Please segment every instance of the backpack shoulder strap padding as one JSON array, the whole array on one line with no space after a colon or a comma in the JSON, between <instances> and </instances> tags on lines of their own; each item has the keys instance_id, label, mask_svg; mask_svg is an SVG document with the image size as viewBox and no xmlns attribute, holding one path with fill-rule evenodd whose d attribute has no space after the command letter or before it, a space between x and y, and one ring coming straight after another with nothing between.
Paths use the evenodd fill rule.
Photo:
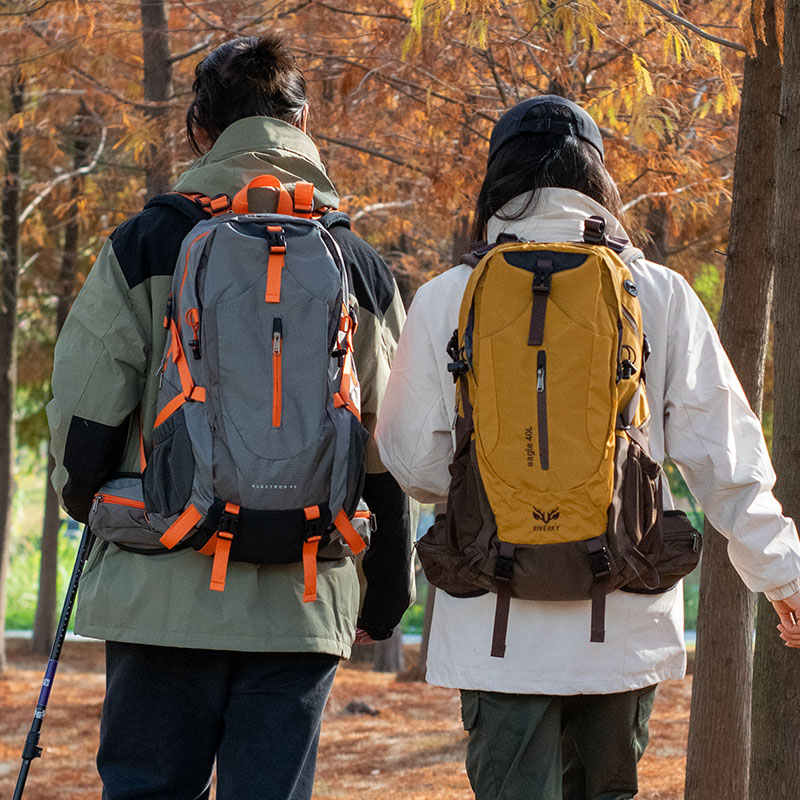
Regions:
<instances>
[{"instance_id":1,"label":"backpack shoulder strap padding","mask_svg":"<svg viewBox=\"0 0 800 800\"><path fill-rule=\"evenodd\" d=\"M193 224L209 218L212 212L207 210L194 199L194 196L190 196L175 192L171 192L155 196L148 201L144 207L146 209L160 206L174 208L190 219Z\"/></svg>"},{"instance_id":2,"label":"backpack shoulder strap padding","mask_svg":"<svg viewBox=\"0 0 800 800\"><path fill-rule=\"evenodd\" d=\"M332 210L325 213L317 220L326 230L330 230L336 226L343 226L351 230L351 220L348 214L344 212L336 210Z\"/></svg>"}]
</instances>

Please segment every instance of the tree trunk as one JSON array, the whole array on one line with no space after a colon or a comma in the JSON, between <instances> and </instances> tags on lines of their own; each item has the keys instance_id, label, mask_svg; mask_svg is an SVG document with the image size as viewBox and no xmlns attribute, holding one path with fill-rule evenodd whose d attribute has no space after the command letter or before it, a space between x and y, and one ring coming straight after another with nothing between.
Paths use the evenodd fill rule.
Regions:
<instances>
[{"instance_id":1,"label":"tree trunk","mask_svg":"<svg viewBox=\"0 0 800 800\"><path fill-rule=\"evenodd\" d=\"M768 0L766 12L767 42L759 42L756 55L745 60L725 282L718 326L721 338L753 409L760 417L773 281L773 250L772 246L775 142L781 71L775 32L774 0ZM698 625L686 774L685 800L747 800L748 788L754 599L727 559L727 541L707 523L705 531L698 614Z\"/></svg>"},{"instance_id":2,"label":"tree trunk","mask_svg":"<svg viewBox=\"0 0 800 800\"><path fill-rule=\"evenodd\" d=\"M797 345L797 310L800 306L800 270L796 267L799 247L798 210L800 206L800 0L785 0L784 59L779 121L776 141L775 246L774 356L775 368L775 398L773 440L773 458L778 478L774 491L786 514L800 520L800 367L800 349ZM759 601L752 704L753 718L750 781L750 800L800 797L800 758L796 755L800 735L800 654L784 646L776 632L777 616L764 598Z\"/></svg>"},{"instance_id":3,"label":"tree trunk","mask_svg":"<svg viewBox=\"0 0 800 800\"><path fill-rule=\"evenodd\" d=\"M168 20L164 0L141 0L141 11L143 46L144 78L144 98L146 102L160 104L147 110L147 116L155 123L160 123L161 132L166 132L168 121L168 110L167 103L171 96L172 66L170 58ZM164 135L158 145L151 146L146 167L146 188L147 200L158 194L170 191L172 186L172 156L168 138Z\"/></svg>"},{"instance_id":4,"label":"tree trunk","mask_svg":"<svg viewBox=\"0 0 800 800\"><path fill-rule=\"evenodd\" d=\"M405 667L405 661L402 638L402 632L399 626L394 631L391 638L377 642L373 645L374 653L373 670L380 672L401 672Z\"/></svg>"},{"instance_id":5,"label":"tree trunk","mask_svg":"<svg viewBox=\"0 0 800 800\"><path fill-rule=\"evenodd\" d=\"M47 470L45 480L45 505L41 544L41 557L36 614L33 627L32 652L43 655L49 654L55 631L57 594L58 540L61 518L58 498L49 478L56 466L48 448ZM77 175L71 180L70 198L71 202L70 219L65 228L62 260L59 280L56 313L56 336L61 332L74 296L79 239L78 202L83 192L84 180L82 175ZM74 132L73 141L74 156L72 165L76 171L88 163L89 137L86 129L89 122L85 106L80 114L73 119Z\"/></svg>"},{"instance_id":6,"label":"tree trunk","mask_svg":"<svg viewBox=\"0 0 800 800\"><path fill-rule=\"evenodd\" d=\"M649 208L645 224L645 229L648 235L648 240L642 250L647 259L660 264L666 264L668 258L666 245L667 241L668 215L664 203L654 202Z\"/></svg>"},{"instance_id":7,"label":"tree trunk","mask_svg":"<svg viewBox=\"0 0 800 800\"><path fill-rule=\"evenodd\" d=\"M5 596L6 577L8 570L14 482L14 421L13 416L16 379L16 321L19 262L19 223L20 175L22 144L22 131L15 121L6 130L6 171L2 194L2 241L0 245L0 289L2 293L0 300L0 634L5 630L6 603ZM10 108L12 115L20 114L23 108L24 78L20 69L12 73L10 89ZM7 667L4 637L0 635L0 673Z\"/></svg>"}]
</instances>

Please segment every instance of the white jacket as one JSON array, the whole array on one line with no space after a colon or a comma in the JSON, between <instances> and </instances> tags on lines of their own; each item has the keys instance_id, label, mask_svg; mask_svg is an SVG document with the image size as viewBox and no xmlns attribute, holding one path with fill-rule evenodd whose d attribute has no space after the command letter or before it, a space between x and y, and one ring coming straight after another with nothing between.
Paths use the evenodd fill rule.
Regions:
<instances>
[{"instance_id":1,"label":"white jacket","mask_svg":"<svg viewBox=\"0 0 800 800\"><path fill-rule=\"evenodd\" d=\"M675 462L712 525L729 539L728 553L733 564L750 590L765 591L770 599L781 599L800 589L800 544L793 522L784 516L771 491L775 479L758 418L753 414L705 309L686 281L674 271L641 259L631 265L652 352L647 367L651 452L659 462L667 455ZM537 602L512 599L505 658L490 657L496 595L465 599L436 592L428 662L427 681L449 687L520 693L573 694L618 692L684 676L685 663L682 586L660 595L638 595L617 591L608 595L605 643L590 643L590 602ZM376 433L382 461L406 491L422 502L445 502L449 484L448 467L453 457L454 385L447 368L446 344L457 325L459 306L471 269L460 264L420 287L409 310L382 405ZM604 215L608 234L628 238L617 220L591 199L571 189L543 189L534 208L520 220L502 221L493 216L488 225L488 242L504 230L537 242L581 241L586 216Z\"/></svg>"}]
</instances>

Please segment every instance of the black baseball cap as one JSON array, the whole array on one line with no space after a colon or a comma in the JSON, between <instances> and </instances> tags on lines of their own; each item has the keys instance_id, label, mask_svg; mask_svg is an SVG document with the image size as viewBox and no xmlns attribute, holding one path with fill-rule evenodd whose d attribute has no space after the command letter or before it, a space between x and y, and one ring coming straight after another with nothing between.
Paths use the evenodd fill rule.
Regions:
<instances>
[{"instance_id":1,"label":"black baseball cap","mask_svg":"<svg viewBox=\"0 0 800 800\"><path fill-rule=\"evenodd\" d=\"M582 108L570 100L557 95L541 95L519 103L504 114L496 124L491 135L488 160L489 164L503 145L520 135L550 133L564 136L572 135L592 145L599 153L602 161L604 157L604 148L601 134L597 125L589 114ZM563 116L552 118L542 114L541 110L533 116L532 110L543 105L557 105L570 112L568 119Z\"/></svg>"}]
</instances>

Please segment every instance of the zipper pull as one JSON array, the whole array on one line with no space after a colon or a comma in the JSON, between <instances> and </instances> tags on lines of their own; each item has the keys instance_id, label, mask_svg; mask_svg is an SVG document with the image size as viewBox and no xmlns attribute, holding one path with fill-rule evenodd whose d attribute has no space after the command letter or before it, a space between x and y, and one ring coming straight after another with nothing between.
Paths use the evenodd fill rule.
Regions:
<instances>
[{"instance_id":1,"label":"zipper pull","mask_svg":"<svg viewBox=\"0 0 800 800\"><path fill-rule=\"evenodd\" d=\"M692 533L693 545L693 552L698 553L700 546L700 536L696 531Z\"/></svg>"},{"instance_id":2,"label":"zipper pull","mask_svg":"<svg viewBox=\"0 0 800 800\"><path fill-rule=\"evenodd\" d=\"M172 318L173 310L173 296L171 292L168 297L163 325L165 329L169 329L170 319Z\"/></svg>"},{"instance_id":3,"label":"zipper pull","mask_svg":"<svg viewBox=\"0 0 800 800\"><path fill-rule=\"evenodd\" d=\"M100 503L104 497L100 494L96 494L94 497L91 509L91 513L96 513Z\"/></svg>"},{"instance_id":4,"label":"zipper pull","mask_svg":"<svg viewBox=\"0 0 800 800\"><path fill-rule=\"evenodd\" d=\"M537 370L537 392L542 393L545 387L545 370L544 366L539 366Z\"/></svg>"},{"instance_id":5,"label":"zipper pull","mask_svg":"<svg viewBox=\"0 0 800 800\"><path fill-rule=\"evenodd\" d=\"M282 344L282 323L280 318L275 318L273 322L272 347L272 352L274 356L278 356L281 354Z\"/></svg>"},{"instance_id":6,"label":"zipper pull","mask_svg":"<svg viewBox=\"0 0 800 800\"><path fill-rule=\"evenodd\" d=\"M186 313L185 318L187 323L192 329L194 336L188 343L191 349L195 360L201 359L200 344L200 318L198 308L190 308Z\"/></svg>"}]
</instances>

